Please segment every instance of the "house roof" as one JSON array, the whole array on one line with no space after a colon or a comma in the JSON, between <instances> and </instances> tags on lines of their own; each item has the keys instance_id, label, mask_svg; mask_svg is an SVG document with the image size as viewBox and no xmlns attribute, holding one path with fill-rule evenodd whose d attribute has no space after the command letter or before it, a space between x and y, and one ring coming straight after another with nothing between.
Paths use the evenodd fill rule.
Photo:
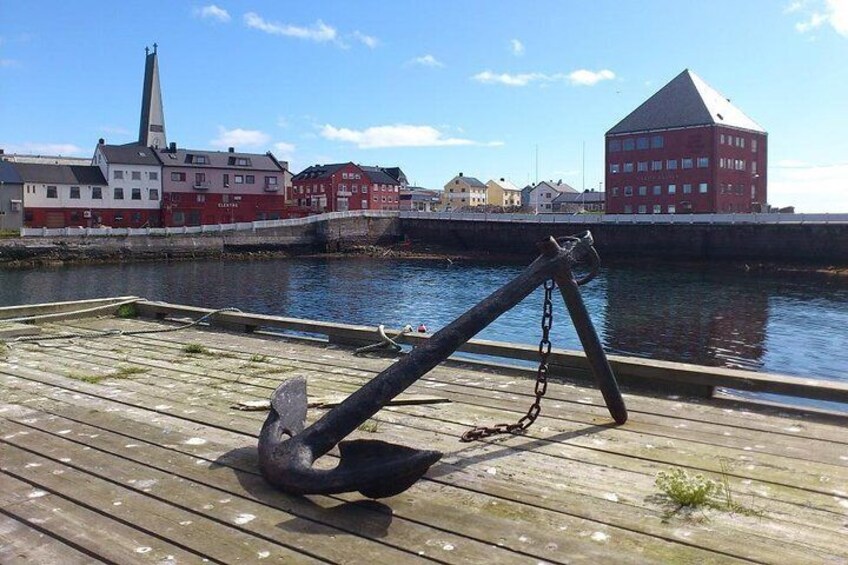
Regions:
<instances>
[{"instance_id":1,"label":"house roof","mask_svg":"<svg viewBox=\"0 0 848 565\"><path fill-rule=\"evenodd\" d=\"M167 167L186 167L206 169L212 168L223 169L242 169L248 171L268 171L279 172L282 168L270 152L264 154L223 151L215 151L178 148L174 151L161 149L153 149L163 165ZM237 165L238 159L246 159L248 165ZM198 157L205 157L205 162L199 162Z\"/></svg>"},{"instance_id":2,"label":"house roof","mask_svg":"<svg viewBox=\"0 0 848 565\"><path fill-rule=\"evenodd\" d=\"M686 69L663 87L607 132L607 135L630 133L661 129L707 125L722 125L765 133L763 128L731 103L730 100L715 90L694 73Z\"/></svg>"},{"instance_id":3,"label":"house roof","mask_svg":"<svg viewBox=\"0 0 848 565\"><path fill-rule=\"evenodd\" d=\"M407 178L401 168L397 167L392 167L388 168L382 168L382 170L393 178L399 183L403 183L407 182Z\"/></svg>"},{"instance_id":4,"label":"house roof","mask_svg":"<svg viewBox=\"0 0 848 565\"><path fill-rule=\"evenodd\" d=\"M448 182L461 179L465 181L470 187L481 188L486 188L486 185L476 178L462 175L458 175Z\"/></svg>"},{"instance_id":5,"label":"house roof","mask_svg":"<svg viewBox=\"0 0 848 565\"><path fill-rule=\"evenodd\" d=\"M121 145L112 145L106 144L98 145L107 162L115 164L149 165L160 166L161 164L153 149L144 146L137 143L132 143Z\"/></svg>"},{"instance_id":6,"label":"house roof","mask_svg":"<svg viewBox=\"0 0 848 565\"><path fill-rule=\"evenodd\" d=\"M95 166L56 165L46 164L17 163L13 165L24 182L61 184L72 185L81 184L90 185L106 185L107 183L102 174L99 167Z\"/></svg>"},{"instance_id":7,"label":"house roof","mask_svg":"<svg viewBox=\"0 0 848 565\"><path fill-rule=\"evenodd\" d=\"M605 192L588 191L574 193L568 192L564 192L558 195L552 202L556 204L573 203L593 203L604 202L605 198Z\"/></svg>"},{"instance_id":8,"label":"house roof","mask_svg":"<svg viewBox=\"0 0 848 565\"><path fill-rule=\"evenodd\" d=\"M501 189L511 191L518 191L523 190L518 188L515 184L508 180L502 179L492 179L487 182L493 183L501 188Z\"/></svg>"},{"instance_id":9,"label":"house roof","mask_svg":"<svg viewBox=\"0 0 848 565\"><path fill-rule=\"evenodd\" d=\"M22 184L23 180L13 164L6 161L0 161L0 182L8 184Z\"/></svg>"},{"instance_id":10,"label":"house roof","mask_svg":"<svg viewBox=\"0 0 848 565\"><path fill-rule=\"evenodd\" d=\"M359 166L363 171L367 173L373 183L380 184L385 184L396 185L400 184L398 180L388 173L387 170L379 167L369 166Z\"/></svg>"},{"instance_id":11,"label":"house roof","mask_svg":"<svg viewBox=\"0 0 848 565\"><path fill-rule=\"evenodd\" d=\"M560 180L556 184L552 181L542 181L531 187L531 191L537 188L544 186L548 187L548 188L561 193L578 193L578 191L566 183L565 183Z\"/></svg>"},{"instance_id":12,"label":"house roof","mask_svg":"<svg viewBox=\"0 0 848 565\"><path fill-rule=\"evenodd\" d=\"M335 172L351 163L347 163L342 163L319 165L315 165L308 167L293 177L292 181L297 181L311 179L329 179Z\"/></svg>"}]
</instances>

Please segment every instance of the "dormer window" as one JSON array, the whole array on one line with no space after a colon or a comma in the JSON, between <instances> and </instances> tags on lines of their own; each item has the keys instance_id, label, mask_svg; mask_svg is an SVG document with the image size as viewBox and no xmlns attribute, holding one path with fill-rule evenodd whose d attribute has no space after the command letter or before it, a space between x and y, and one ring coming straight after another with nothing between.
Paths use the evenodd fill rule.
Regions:
<instances>
[{"instance_id":1,"label":"dormer window","mask_svg":"<svg viewBox=\"0 0 848 565\"><path fill-rule=\"evenodd\" d=\"M189 163L197 164L201 164L201 165L209 163L207 156L203 155L189 155L187 159Z\"/></svg>"},{"instance_id":2,"label":"dormer window","mask_svg":"<svg viewBox=\"0 0 848 565\"><path fill-rule=\"evenodd\" d=\"M250 166L251 164L250 159L243 157L229 157L228 162L229 165L234 166L232 165L239 166Z\"/></svg>"}]
</instances>

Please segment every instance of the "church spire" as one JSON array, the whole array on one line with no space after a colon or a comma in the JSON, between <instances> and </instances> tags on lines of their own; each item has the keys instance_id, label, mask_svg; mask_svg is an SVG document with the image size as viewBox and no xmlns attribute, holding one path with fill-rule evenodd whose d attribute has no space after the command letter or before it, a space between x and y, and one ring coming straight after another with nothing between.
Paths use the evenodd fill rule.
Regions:
<instances>
[{"instance_id":1,"label":"church spire","mask_svg":"<svg viewBox=\"0 0 848 565\"><path fill-rule=\"evenodd\" d=\"M145 46L146 59L139 134L138 143L145 146L160 147L164 149L167 145L162 98L159 77L157 50L159 46L154 42L152 52Z\"/></svg>"}]
</instances>

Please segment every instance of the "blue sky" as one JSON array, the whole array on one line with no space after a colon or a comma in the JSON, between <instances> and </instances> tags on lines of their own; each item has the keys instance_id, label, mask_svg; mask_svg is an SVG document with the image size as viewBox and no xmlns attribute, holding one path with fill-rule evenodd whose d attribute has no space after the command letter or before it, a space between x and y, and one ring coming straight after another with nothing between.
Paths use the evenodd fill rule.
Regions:
<instances>
[{"instance_id":1,"label":"blue sky","mask_svg":"<svg viewBox=\"0 0 848 565\"><path fill-rule=\"evenodd\" d=\"M137 135L145 45L158 44L168 140L192 148L225 148L274 153L289 160L295 173L309 164L342 161L402 167L414 183L438 189L459 171L482 180L505 176L520 186L536 179L536 146L539 180L561 178L576 188L598 188L603 180L603 134L682 69L690 68L769 131L769 201L774 205L795 205L800 212L848 212L848 0L679 2L545 1L524 2L440 1L285 2L258 0L243 2L69 2L0 0L0 144L6 151L90 155L99 136L113 143L131 142Z\"/></svg>"}]
</instances>

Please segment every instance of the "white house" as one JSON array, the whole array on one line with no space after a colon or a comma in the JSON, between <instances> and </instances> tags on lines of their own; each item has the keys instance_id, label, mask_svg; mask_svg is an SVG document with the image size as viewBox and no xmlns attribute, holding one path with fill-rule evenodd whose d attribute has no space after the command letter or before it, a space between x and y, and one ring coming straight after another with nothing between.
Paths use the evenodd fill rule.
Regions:
<instances>
[{"instance_id":1,"label":"white house","mask_svg":"<svg viewBox=\"0 0 848 565\"><path fill-rule=\"evenodd\" d=\"M553 201L563 193L575 193L579 192L567 184L559 180L558 182L548 181L543 181L531 187L527 191L528 197L526 205L533 213L553 213L557 211Z\"/></svg>"},{"instance_id":2,"label":"white house","mask_svg":"<svg viewBox=\"0 0 848 565\"><path fill-rule=\"evenodd\" d=\"M134 220L140 218L140 225L160 226L160 214L162 195L162 163L152 149L134 143L123 145L108 145L101 139L96 147L91 164L98 167L108 184L109 207L121 210L133 209L133 216L129 220L125 217L118 220L103 220L110 225L129 225L136 228Z\"/></svg>"}]
</instances>

